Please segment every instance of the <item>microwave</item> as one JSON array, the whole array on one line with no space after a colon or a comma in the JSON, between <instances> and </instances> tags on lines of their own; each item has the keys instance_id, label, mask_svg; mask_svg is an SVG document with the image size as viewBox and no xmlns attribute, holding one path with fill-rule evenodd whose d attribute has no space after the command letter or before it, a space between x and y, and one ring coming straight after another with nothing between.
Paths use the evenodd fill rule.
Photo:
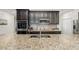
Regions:
<instances>
[{"instance_id":1,"label":"microwave","mask_svg":"<svg viewBox=\"0 0 79 59\"><path fill-rule=\"evenodd\" d=\"M27 21L18 21L17 24L17 28L20 29L27 29L27 23L28 25Z\"/></svg>"},{"instance_id":2,"label":"microwave","mask_svg":"<svg viewBox=\"0 0 79 59\"><path fill-rule=\"evenodd\" d=\"M49 22L50 24L49 19L40 19L40 24L49 24Z\"/></svg>"}]
</instances>

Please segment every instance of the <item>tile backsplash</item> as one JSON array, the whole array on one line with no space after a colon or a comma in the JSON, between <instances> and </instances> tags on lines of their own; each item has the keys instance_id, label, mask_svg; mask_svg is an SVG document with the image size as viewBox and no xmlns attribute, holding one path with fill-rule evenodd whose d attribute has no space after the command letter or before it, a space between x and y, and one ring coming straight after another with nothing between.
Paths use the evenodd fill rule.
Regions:
<instances>
[{"instance_id":1,"label":"tile backsplash","mask_svg":"<svg viewBox=\"0 0 79 59\"><path fill-rule=\"evenodd\" d=\"M58 26L56 25L40 25L36 24L38 25L34 24L30 26L34 29L32 30L37 30L37 31L41 30L45 31L44 30L48 31L55 30L59 30Z\"/></svg>"}]
</instances>

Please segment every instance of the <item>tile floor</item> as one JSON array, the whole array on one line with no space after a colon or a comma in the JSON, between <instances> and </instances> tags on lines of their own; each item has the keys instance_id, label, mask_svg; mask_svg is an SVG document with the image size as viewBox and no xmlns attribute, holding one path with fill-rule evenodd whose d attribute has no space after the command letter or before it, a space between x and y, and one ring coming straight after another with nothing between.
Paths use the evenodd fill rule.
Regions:
<instances>
[{"instance_id":1,"label":"tile floor","mask_svg":"<svg viewBox=\"0 0 79 59\"><path fill-rule=\"evenodd\" d=\"M10 34L11 35L7 34L9 35L0 35L0 49L3 50L79 50L79 34L70 35L58 34L51 34L53 35L49 34L51 37L52 38L41 37L43 38L37 37L38 38L33 38L29 37L32 35L24 35Z\"/></svg>"}]
</instances>

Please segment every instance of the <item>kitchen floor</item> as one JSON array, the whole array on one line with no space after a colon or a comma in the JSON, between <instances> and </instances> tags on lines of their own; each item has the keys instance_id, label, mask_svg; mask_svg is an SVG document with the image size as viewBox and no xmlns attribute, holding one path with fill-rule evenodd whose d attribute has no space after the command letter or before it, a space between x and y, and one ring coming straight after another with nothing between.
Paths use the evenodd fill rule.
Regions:
<instances>
[{"instance_id":1,"label":"kitchen floor","mask_svg":"<svg viewBox=\"0 0 79 59\"><path fill-rule=\"evenodd\" d=\"M13 34L9 34L11 35L8 34L6 35L0 35L0 49L3 50L17 50L15 49L20 50L76 50L74 49L79 50L79 34L70 35L58 34L50 34L49 33L50 37L41 37L39 36L41 35L37 34L39 37L31 37L31 35L25 34L27 35L23 35L19 34L21 35Z\"/></svg>"}]
</instances>

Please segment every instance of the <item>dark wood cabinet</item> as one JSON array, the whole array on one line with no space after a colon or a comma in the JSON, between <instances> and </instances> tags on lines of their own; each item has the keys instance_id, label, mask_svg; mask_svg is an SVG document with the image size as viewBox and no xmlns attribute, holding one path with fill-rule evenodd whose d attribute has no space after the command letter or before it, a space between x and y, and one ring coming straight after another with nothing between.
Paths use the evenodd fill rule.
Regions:
<instances>
[{"instance_id":1,"label":"dark wood cabinet","mask_svg":"<svg viewBox=\"0 0 79 59\"><path fill-rule=\"evenodd\" d=\"M52 14L51 19L51 23L54 24L59 24L59 11L53 11Z\"/></svg>"},{"instance_id":2,"label":"dark wood cabinet","mask_svg":"<svg viewBox=\"0 0 79 59\"><path fill-rule=\"evenodd\" d=\"M17 9L17 33L20 34L26 34L27 30L28 32L29 22L29 10L27 9Z\"/></svg>"},{"instance_id":3,"label":"dark wood cabinet","mask_svg":"<svg viewBox=\"0 0 79 59\"><path fill-rule=\"evenodd\" d=\"M41 19L49 19L49 23L52 24L59 24L59 11L31 11L30 14L30 23L34 23L35 24L36 23L41 23L39 22L40 20Z\"/></svg>"},{"instance_id":4,"label":"dark wood cabinet","mask_svg":"<svg viewBox=\"0 0 79 59\"><path fill-rule=\"evenodd\" d=\"M29 15L27 14L29 14L29 10L27 9L17 9L17 20L28 20Z\"/></svg>"}]
</instances>

